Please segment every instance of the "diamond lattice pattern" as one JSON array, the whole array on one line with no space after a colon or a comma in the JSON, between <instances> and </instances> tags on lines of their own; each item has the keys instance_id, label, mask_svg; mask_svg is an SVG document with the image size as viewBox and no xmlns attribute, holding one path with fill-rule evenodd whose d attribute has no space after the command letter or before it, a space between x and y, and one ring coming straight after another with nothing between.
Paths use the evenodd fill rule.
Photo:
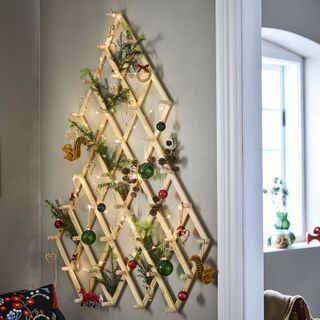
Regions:
<instances>
[{"instance_id":1,"label":"diamond lattice pattern","mask_svg":"<svg viewBox=\"0 0 320 320\"><path fill-rule=\"evenodd\" d=\"M180 225L187 226L195 231L193 253L201 256L205 255L209 247L209 238L174 171L170 171L157 181L140 179L140 184L144 195L136 199L129 193L125 200L112 188L97 190L96 186L102 173L107 173L116 178L115 170L110 172L100 155L90 148L86 160L83 155L78 161L84 161L81 172L73 176L74 188L73 193L78 195L77 202L60 206L67 211L78 234L74 250L78 255L82 264L94 271L97 277L101 277L102 270L108 264L108 260L113 253L121 270L117 271L121 279L112 296L102 282L97 285L90 283L88 288L103 296L102 306L111 306L116 304L120 298L122 291L128 288L131 292L135 302L133 309L146 308L153 300L156 288L159 287L167 305L166 312L178 312L183 302L178 299L176 290L189 291L195 278L196 267L189 262L187 247L180 242L175 230ZM140 163L152 156L159 158L165 157L163 144L165 132L155 129L155 123L159 121L166 123L173 103L153 70L148 81L140 82L127 71L120 71L113 57L113 46L121 31L132 30L121 12L113 12L114 21L108 33L106 43L97 47L101 54L93 76L103 79L108 71L111 78L120 80L123 87L129 89L130 101L123 112L107 112L103 101L97 93L89 88L82 100L80 110L72 115L94 131L98 128L98 139L107 139L117 151L117 158L124 157L129 160L137 159ZM154 220L159 226L171 251L171 257L183 272L181 277L176 279L164 278L158 273L157 268L141 241L134 240L138 237L135 222L139 219ZM55 240L64 264L63 270L68 272L77 294L84 285L81 282L83 270L76 270L62 238L63 230L48 238ZM185 215L179 220L170 219L165 210L159 211L155 217L149 216L149 209L154 203L153 198L159 187L167 190L174 202L180 205L180 210L176 204L170 210L170 215L177 217L182 209ZM151 268L150 275L152 279L148 286L142 286L134 272L127 267L126 258L130 253L132 257L139 249ZM86 229L94 229L97 235L98 248L84 244L80 241L82 232ZM106 203L107 209L103 214L97 210L97 204L102 202ZM151 64L143 53L138 59L142 65ZM74 299L76 303L81 301L80 296ZM170 282L178 282L178 285L170 285ZM129 248L130 252L123 252ZM133 37L132 41L138 41Z\"/></svg>"}]
</instances>

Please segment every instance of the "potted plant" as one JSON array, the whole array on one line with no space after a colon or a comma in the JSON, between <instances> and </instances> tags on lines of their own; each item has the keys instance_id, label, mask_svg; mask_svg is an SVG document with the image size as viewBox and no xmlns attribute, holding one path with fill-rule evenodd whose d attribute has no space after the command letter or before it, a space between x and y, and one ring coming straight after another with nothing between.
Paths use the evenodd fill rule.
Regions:
<instances>
[{"instance_id":1,"label":"potted plant","mask_svg":"<svg viewBox=\"0 0 320 320\"><path fill-rule=\"evenodd\" d=\"M295 235L289 231L290 225L288 218L288 213L285 208L286 208L286 203L289 193L284 179L282 179L275 177L273 181L274 185L270 190L266 189L262 189L264 194L268 194L269 193L272 197L272 201L274 206L276 210L276 215L277 219L274 225L275 229L275 234L269 238L268 242L270 245L272 244L276 247L281 249L286 248L291 245L292 245L295 240Z\"/></svg>"}]
</instances>

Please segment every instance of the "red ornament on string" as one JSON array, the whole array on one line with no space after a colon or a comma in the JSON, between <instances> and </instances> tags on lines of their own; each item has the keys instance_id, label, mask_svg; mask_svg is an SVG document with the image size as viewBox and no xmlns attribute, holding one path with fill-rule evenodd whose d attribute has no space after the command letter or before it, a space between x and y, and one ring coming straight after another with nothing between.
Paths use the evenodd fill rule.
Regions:
<instances>
[{"instance_id":1,"label":"red ornament on string","mask_svg":"<svg viewBox=\"0 0 320 320\"><path fill-rule=\"evenodd\" d=\"M54 223L54 227L57 229L61 229L63 226L63 222L59 219L57 219Z\"/></svg>"},{"instance_id":2,"label":"red ornament on string","mask_svg":"<svg viewBox=\"0 0 320 320\"><path fill-rule=\"evenodd\" d=\"M159 198L162 199L166 199L168 195L168 193L166 189L160 189L158 193Z\"/></svg>"},{"instance_id":3,"label":"red ornament on string","mask_svg":"<svg viewBox=\"0 0 320 320\"><path fill-rule=\"evenodd\" d=\"M188 298L188 293L185 291L183 290L179 292L178 295L179 300L184 301Z\"/></svg>"},{"instance_id":4,"label":"red ornament on string","mask_svg":"<svg viewBox=\"0 0 320 320\"><path fill-rule=\"evenodd\" d=\"M176 232L179 237L184 235L186 234L186 230L184 226L182 225L181 225L177 227Z\"/></svg>"},{"instance_id":5,"label":"red ornament on string","mask_svg":"<svg viewBox=\"0 0 320 320\"><path fill-rule=\"evenodd\" d=\"M137 261L133 259L132 259L128 261L128 267L131 269L135 269L137 266Z\"/></svg>"}]
</instances>

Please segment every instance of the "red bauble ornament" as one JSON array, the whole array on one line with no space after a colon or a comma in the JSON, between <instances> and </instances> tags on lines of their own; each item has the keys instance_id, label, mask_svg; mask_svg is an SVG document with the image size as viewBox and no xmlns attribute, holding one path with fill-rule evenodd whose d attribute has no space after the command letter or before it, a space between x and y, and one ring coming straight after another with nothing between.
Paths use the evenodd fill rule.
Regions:
<instances>
[{"instance_id":1,"label":"red bauble ornament","mask_svg":"<svg viewBox=\"0 0 320 320\"><path fill-rule=\"evenodd\" d=\"M59 219L57 219L54 223L55 228L60 229L63 227L63 222Z\"/></svg>"},{"instance_id":2,"label":"red bauble ornament","mask_svg":"<svg viewBox=\"0 0 320 320\"><path fill-rule=\"evenodd\" d=\"M181 225L177 227L176 232L179 237L180 237L186 234L186 230L184 226Z\"/></svg>"},{"instance_id":3,"label":"red bauble ornament","mask_svg":"<svg viewBox=\"0 0 320 320\"><path fill-rule=\"evenodd\" d=\"M128 267L131 269L135 269L137 266L137 261L133 259L132 259L128 261Z\"/></svg>"},{"instance_id":4,"label":"red bauble ornament","mask_svg":"<svg viewBox=\"0 0 320 320\"><path fill-rule=\"evenodd\" d=\"M160 199L164 199L167 198L168 194L167 190L163 189L160 189L158 193L158 195Z\"/></svg>"},{"instance_id":5,"label":"red bauble ornament","mask_svg":"<svg viewBox=\"0 0 320 320\"><path fill-rule=\"evenodd\" d=\"M188 293L185 291L183 290L178 293L178 297L181 301L185 301L188 297Z\"/></svg>"}]
</instances>

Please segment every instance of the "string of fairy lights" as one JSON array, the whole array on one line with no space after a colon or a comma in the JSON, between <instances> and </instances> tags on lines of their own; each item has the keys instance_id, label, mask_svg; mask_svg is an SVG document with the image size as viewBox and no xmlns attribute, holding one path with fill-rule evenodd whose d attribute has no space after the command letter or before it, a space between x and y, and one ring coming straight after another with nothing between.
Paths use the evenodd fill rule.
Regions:
<instances>
[{"instance_id":1,"label":"string of fairy lights","mask_svg":"<svg viewBox=\"0 0 320 320\"><path fill-rule=\"evenodd\" d=\"M141 38L137 39L121 12L115 11L110 13L114 21L108 32L106 43L97 47L102 52L97 66L94 72L87 68L81 70L87 89L86 95L81 99L80 111L70 114L71 127L64 136L72 142L64 146L65 158L71 162L81 158L81 145L87 145L88 156L80 173L74 173L72 177L74 188L67 204L51 205L50 210L56 219L54 224L58 232L48 240L55 240L64 264L63 270L68 272L78 295L74 302L86 302L87 306L95 306L98 300L102 306L111 306L117 303L126 284L130 289L136 302L134 309L146 308L153 299L157 285L168 305L167 312L177 312L188 298L195 277L203 284L214 283L216 271L213 265L203 263L210 244L210 240L183 188L176 174L178 169L177 140L175 131L165 142L165 147L160 144L160 135L168 130L166 122L173 105L140 46ZM171 260L172 255L178 260L179 278L182 282L181 290L173 297L165 279L169 279L175 268ZM133 245L133 251L124 257L119 247L119 237L126 222L132 234L130 241ZM62 239L67 223L71 224L77 233L70 238L74 241L76 249L70 258L67 253ZM143 159L139 162L132 151L130 139L140 123L145 133L142 138L142 143L136 140L134 146L142 149ZM164 207L170 192L174 192L180 197L175 209L166 214ZM144 110L146 98L150 93L151 86L155 87L160 96L159 102ZM84 215L79 203L81 191L87 202L86 208L88 212L86 225L82 227L79 222L78 215ZM100 81L106 62L111 67L111 80L118 82L116 87ZM199 244L199 252L186 259L185 246L189 240ZM97 117L102 117L94 133L86 118L90 110ZM137 282L133 276L138 269L143 280L144 293L141 297ZM135 79L144 87L138 98L131 81L129 85L128 77ZM139 220L134 203L138 203L141 210L148 213L146 220ZM154 192L151 184L159 171L161 188ZM98 258L94 254L94 247L98 241L105 244ZM156 240L153 233L155 221L160 226L162 237ZM190 219L198 235L195 240L186 224ZM177 211L178 225L173 229L167 222L173 217ZM80 281L81 273L87 274L88 286L84 288ZM135 200L139 191L143 194L146 203L142 205ZM106 136L106 127L111 128L114 135L109 142ZM114 209L118 211L112 224L108 218ZM94 230L95 223L100 226L103 234L98 236ZM105 197L109 191L113 193L113 202L106 201ZM115 261L112 271L106 269L111 258ZM89 265L81 263L82 255L86 255ZM116 116L118 111L121 115L123 130ZM125 165L119 166L123 156ZM105 181L101 187L97 182L101 180ZM99 286L101 293L95 292ZM107 278L105 272L109 272ZM91 110L93 104L95 109Z\"/></svg>"}]
</instances>

